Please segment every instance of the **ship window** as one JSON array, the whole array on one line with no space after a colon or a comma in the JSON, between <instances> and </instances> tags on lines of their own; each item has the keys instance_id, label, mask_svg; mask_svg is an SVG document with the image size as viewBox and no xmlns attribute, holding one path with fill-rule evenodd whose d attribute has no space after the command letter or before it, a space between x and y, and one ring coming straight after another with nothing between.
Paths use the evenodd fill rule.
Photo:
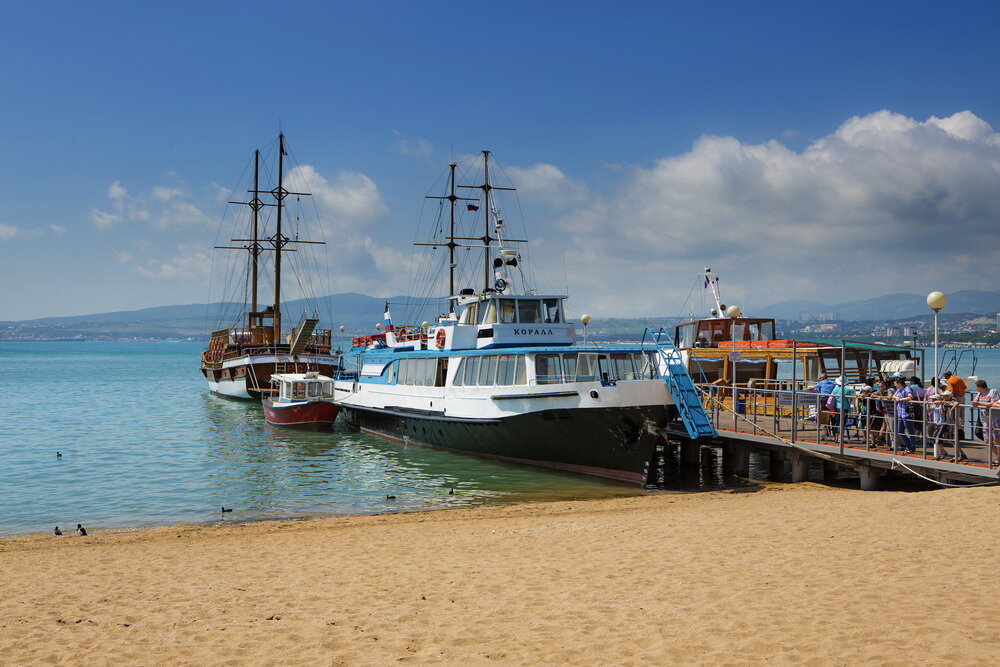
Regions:
<instances>
[{"instance_id":1,"label":"ship window","mask_svg":"<svg viewBox=\"0 0 1000 667\"><path fill-rule=\"evenodd\" d=\"M518 385L525 385L527 382L526 372L525 355L516 355L515 383Z\"/></svg>"},{"instance_id":2,"label":"ship window","mask_svg":"<svg viewBox=\"0 0 1000 667\"><path fill-rule=\"evenodd\" d=\"M656 359L653 354L645 353L636 353L634 356L634 362L639 378L652 379L658 377L657 366Z\"/></svg>"},{"instance_id":3,"label":"ship window","mask_svg":"<svg viewBox=\"0 0 1000 667\"><path fill-rule=\"evenodd\" d=\"M576 381L590 381L595 379L596 371L596 354L579 354L576 373Z\"/></svg>"},{"instance_id":4,"label":"ship window","mask_svg":"<svg viewBox=\"0 0 1000 667\"><path fill-rule=\"evenodd\" d=\"M467 359L459 360L455 365L456 369L452 382L453 386L463 386L464 382L465 367Z\"/></svg>"},{"instance_id":5,"label":"ship window","mask_svg":"<svg viewBox=\"0 0 1000 667\"><path fill-rule=\"evenodd\" d=\"M281 382L280 385L280 393L281 397L289 399L291 398L290 393L290 383Z\"/></svg>"},{"instance_id":6,"label":"ship window","mask_svg":"<svg viewBox=\"0 0 1000 667\"><path fill-rule=\"evenodd\" d=\"M436 382L437 368L437 359L432 358L430 359L422 359L418 360L421 367L420 384L424 386L435 386Z\"/></svg>"},{"instance_id":7,"label":"ship window","mask_svg":"<svg viewBox=\"0 0 1000 667\"><path fill-rule=\"evenodd\" d=\"M490 300L484 308L483 324L495 324L497 321L497 312L495 300Z\"/></svg>"},{"instance_id":8,"label":"ship window","mask_svg":"<svg viewBox=\"0 0 1000 667\"><path fill-rule=\"evenodd\" d=\"M561 381L560 374L560 359L559 355L551 354L540 355L535 355L535 364L536 384L553 384Z\"/></svg>"},{"instance_id":9,"label":"ship window","mask_svg":"<svg viewBox=\"0 0 1000 667\"><path fill-rule=\"evenodd\" d=\"M503 355L498 358L497 385L510 385L514 384L515 356L511 355Z\"/></svg>"},{"instance_id":10,"label":"ship window","mask_svg":"<svg viewBox=\"0 0 1000 667\"><path fill-rule=\"evenodd\" d=\"M481 386L488 386L494 384L496 365L496 356L491 355L482 358L479 371L479 380L478 384Z\"/></svg>"},{"instance_id":11,"label":"ship window","mask_svg":"<svg viewBox=\"0 0 1000 667\"><path fill-rule=\"evenodd\" d=\"M305 399L305 382L295 382L293 385L293 399Z\"/></svg>"},{"instance_id":12,"label":"ship window","mask_svg":"<svg viewBox=\"0 0 1000 667\"><path fill-rule=\"evenodd\" d=\"M478 303L473 303L468 305L462 316L461 322L464 324L473 324L477 322L478 312Z\"/></svg>"},{"instance_id":13,"label":"ship window","mask_svg":"<svg viewBox=\"0 0 1000 667\"><path fill-rule=\"evenodd\" d=\"M760 340L775 340L774 322L771 321L760 323L761 331Z\"/></svg>"},{"instance_id":14,"label":"ship window","mask_svg":"<svg viewBox=\"0 0 1000 667\"><path fill-rule=\"evenodd\" d=\"M463 360L464 376L464 382L466 386L476 386L478 383L478 368L480 357L468 357Z\"/></svg>"},{"instance_id":15,"label":"ship window","mask_svg":"<svg viewBox=\"0 0 1000 667\"><path fill-rule=\"evenodd\" d=\"M544 323L557 323L561 322L560 305L560 299L545 299L542 301L543 307Z\"/></svg>"},{"instance_id":16,"label":"ship window","mask_svg":"<svg viewBox=\"0 0 1000 667\"><path fill-rule=\"evenodd\" d=\"M563 354L563 369L562 374L567 378L567 382L571 378L575 378L577 373L578 355L576 354Z\"/></svg>"},{"instance_id":17,"label":"ship window","mask_svg":"<svg viewBox=\"0 0 1000 667\"><path fill-rule=\"evenodd\" d=\"M502 299L500 302L500 323L514 323L517 321L516 312L516 301L512 299Z\"/></svg>"},{"instance_id":18,"label":"ship window","mask_svg":"<svg viewBox=\"0 0 1000 667\"><path fill-rule=\"evenodd\" d=\"M537 300L519 300L519 321L522 323L536 323L540 322L540 302Z\"/></svg>"},{"instance_id":19,"label":"ship window","mask_svg":"<svg viewBox=\"0 0 1000 667\"><path fill-rule=\"evenodd\" d=\"M308 396L312 398L319 397L321 394L321 383L315 382L310 382L307 386L308 392Z\"/></svg>"},{"instance_id":20,"label":"ship window","mask_svg":"<svg viewBox=\"0 0 1000 667\"><path fill-rule=\"evenodd\" d=\"M334 395L334 386L333 382L323 382L323 398L332 398Z\"/></svg>"},{"instance_id":21,"label":"ship window","mask_svg":"<svg viewBox=\"0 0 1000 667\"><path fill-rule=\"evenodd\" d=\"M614 374L615 379L625 380L634 379L634 371L632 364L631 355L626 353L613 353L611 357Z\"/></svg>"},{"instance_id":22,"label":"ship window","mask_svg":"<svg viewBox=\"0 0 1000 667\"><path fill-rule=\"evenodd\" d=\"M396 377L396 372L397 366L399 362L393 362L387 365L387 378L386 382L389 384L394 384Z\"/></svg>"}]
</instances>

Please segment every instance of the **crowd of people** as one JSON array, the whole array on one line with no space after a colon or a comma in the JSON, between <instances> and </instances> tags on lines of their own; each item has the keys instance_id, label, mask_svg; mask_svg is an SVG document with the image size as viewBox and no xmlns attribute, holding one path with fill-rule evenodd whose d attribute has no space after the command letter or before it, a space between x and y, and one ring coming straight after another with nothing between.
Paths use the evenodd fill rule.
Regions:
<instances>
[{"instance_id":1,"label":"crowd of people","mask_svg":"<svg viewBox=\"0 0 1000 667\"><path fill-rule=\"evenodd\" d=\"M810 389L818 394L818 405L822 408L825 426L838 435L840 429L851 425L865 433L867 442L874 446L912 453L916 451L919 443L929 441L933 446L935 459L959 462L968 458L962 450L962 442L966 440L965 419L966 395L971 393L962 377L945 371L940 379L934 378L926 385L916 376L907 378L897 372L887 380L870 378L856 391L841 378L831 380L824 373ZM980 379L975 382L975 393L971 395L971 406L978 411L974 436L986 442L991 449L993 462L1000 462L1000 391L989 387L985 380ZM946 447L952 443L955 450L950 456Z\"/></svg>"}]
</instances>

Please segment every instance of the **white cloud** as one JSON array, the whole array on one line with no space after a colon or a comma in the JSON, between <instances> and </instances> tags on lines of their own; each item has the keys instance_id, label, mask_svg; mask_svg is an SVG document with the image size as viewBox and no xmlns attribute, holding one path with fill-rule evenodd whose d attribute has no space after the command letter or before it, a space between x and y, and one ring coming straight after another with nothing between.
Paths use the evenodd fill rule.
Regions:
<instances>
[{"instance_id":1,"label":"white cloud","mask_svg":"<svg viewBox=\"0 0 1000 667\"><path fill-rule=\"evenodd\" d=\"M18 227L4 224L0 223L0 240L10 240L14 238L17 234L19 230Z\"/></svg>"},{"instance_id":2,"label":"white cloud","mask_svg":"<svg viewBox=\"0 0 1000 667\"><path fill-rule=\"evenodd\" d=\"M773 141L751 146L733 137L706 136L698 139L688 153L662 158L648 168L633 168L618 191L603 197L591 192L554 223L565 236L575 302L597 312L612 314L678 314L695 276L706 263L724 276L724 284L743 286L758 305L794 297L811 297L832 302L893 292L968 288L997 283L1000 235L1000 136L984 121L968 111L921 122L896 113L881 111L849 120L800 152ZM524 191L536 186L541 194L559 193L564 186L560 171L536 167L518 172L514 183Z\"/></svg>"},{"instance_id":3,"label":"white cloud","mask_svg":"<svg viewBox=\"0 0 1000 667\"><path fill-rule=\"evenodd\" d=\"M126 189L122 186L120 181L116 181L110 185L107 192L108 197L114 200L119 200L124 199L127 195Z\"/></svg>"},{"instance_id":4,"label":"white cloud","mask_svg":"<svg viewBox=\"0 0 1000 667\"><path fill-rule=\"evenodd\" d=\"M320 216L320 220L325 232L337 235L351 233L357 234L357 230L385 220L388 214L388 208L382 198L374 181L364 174L345 170L339 171L335 181L331 182L321 175L311 165L300 165L289 171L286 186L290 190L310 193Z\"/></svg>"},{"instance_id":5,"label":"white cloud","mask_svg":"<svg viewBox=\"0 0 1000 667\"><path fill-rule=\"evenodd\" d=\"M164 201L179 197L184 194L184 190L177 188L172 188L164 186L156 186L152 188L151 193L152 197L159 200Z\"/></svg>"},{"instance_id":6,"label":"white cloud","mask_svg":"<svg viewBox=\"0 0 1000 667\"><path fill-rule=\"evenodd\" d=\"M394 147L400 154L415 157L428 162L432 162L433 152L433 146L429 141L420 138L416 139L411 139L401 132L395 130L396 139L394 143Z\"/></svg>"},{"instance_id":7,"label":"white cloud","mask_svg":"<svg viewBox=\"0 0 1000 667\"><path fill-rule=\"evenodd\" d=\"M207 249L184 244L177 246L178 254L165 262L150 257L140 263L127 253L119 253L118 261L125 264L131 264L130 268L136 273L151 280L180 280L201 283L206 282L210 276L212 257Z\"/></svg>"},{"instance_id":8,"label":"white cloud","mask_svg":"<svg viewBox=\"0 0 1000 667\"><path fill-rule=\"evenodd\" d=\"M64 235L68 231L66 227L56 224L50 224L49 227L50 231L58 235Z\"/></svg>"},{"instance_id":9,"label":"white cloud","mask_svg":"<svg viewBox=\"0 0 1000 667\"><path fill-rule=\"evenodd\" d=\"M545 163L539 163L528 167L509 167L506 171L511 180L517 184L518 192L528 201L535 201L552 206L580 205L589 199L588 189L581 183L570 178L556 166Z\"/></svg>"},{"instance_id":10,"label":"white cloud","mask_svg":"<svg viewBox=\"0 0 1000 667\"><path fill-rule=\"evenodd\" d=\"M126 251L120 251L116 257L116 261L121 264L131 264L134 260L134 256Z\"/></svg>"},{"instance_id":11,"label":"white cloud","mask_svg":"<svg viewBox=\"0 0 1000 667\"><path fill-rule=\"evenodd\" d=\"M122 220L123 216L99 210L95 208L90 210L89 218L92 224L99 229L108 229Z\"/></svg>"}]
</instances>

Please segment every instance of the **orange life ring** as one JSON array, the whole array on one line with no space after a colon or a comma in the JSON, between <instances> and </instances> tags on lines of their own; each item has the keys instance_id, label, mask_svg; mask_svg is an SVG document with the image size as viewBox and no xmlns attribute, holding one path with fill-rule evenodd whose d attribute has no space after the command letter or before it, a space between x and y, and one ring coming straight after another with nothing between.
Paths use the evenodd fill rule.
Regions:
<instances>
[{"instance_id":1,"label":"orange life ring","mask_svg":"<svg viewBox=\"0 0 1000 667\"><path fill-rule=\"evenodd\" d=\"M436 343L438 349L444 349L446 341L446 333L444 329L440 328L437 332L435 339Z\"/></svg>"}]
</instances>

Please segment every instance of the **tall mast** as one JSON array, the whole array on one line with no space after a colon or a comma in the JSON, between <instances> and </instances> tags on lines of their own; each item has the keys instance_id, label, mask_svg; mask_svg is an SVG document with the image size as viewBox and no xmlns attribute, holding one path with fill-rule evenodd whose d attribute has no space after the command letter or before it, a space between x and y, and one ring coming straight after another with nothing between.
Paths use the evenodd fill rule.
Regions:
<instances>
[{"instance_id":1,"label":"tall mast","mask_svg":"<svg viewBox=\"0 0 1000 667\"><path fill-rule=\"evenodd\" d=\"M449 190L450 210L449 239L448 247L449 251L449 298L455 294L455 270L456 266L455 257L455 249L456 245L453 239L455 230L455 202L457 198L455 191L455 178L456 162L449 165L450 171L450 186Z\"/></svg>"},{"instance_id":2,"label":"tall mast","mask_svg":"<svg viewBox=\"0 0 1000 667\"><path fill-rule=\"evenodd\" d=\"M279 135L278 172L278 180L277 187L273 193L277 201L276 231L274 238L275 259L274 264L274 293L273 316L273 340L275 347L280 343L281 323L280 303L281 281L281 258L284 239L282 232L282 222L283 200L287 194L283 187L283 158L285 154L283 131Z\"/></svg>"},{"instance_id":3,"label":"tall mast","mask_svg":"<svg viewBox=\"0 0 1000 667\"><path fill-rule=\"evenodd\" d=\"M450 207L450 215L448 241L447 246L449 250L449 300L456 294L455 275L456 264L455 257L455 248L460 246L455 240L455 211L456 201L479 201L475 198L457 197L455 176L457 163L450 163L449 194L446 196L425 196L425 198L444 200L448 200ZM429 245L437 247L440 243L417 243L413 245Z\"/></svg>"},{"instance_id":4,"label":"tall mast","mask_svg":"<svg viewBox=\"0 0 1000 667\"><path fill-rule=\"evenodd\" d=\"M259 199L255 193L251 204L252 214L252 246L251 255L252 259L251 266L251 293L252 297L250 313L256 313L258 308L258 267L259 245L259 232L258 223ZM253 187L254 191L259 190L259 150L255 150L254 159L254 180ZM252 327L252 323L248 323L248 327Z\"/></svg>"},{"instance_id":5,"label":"tall mast","mask_svg":"<svg viewBox=\"0 0 1000 667\"><path fill-rule=\"evenodd\" d=\"M491 243L489 219L491 206L491 199L490 194L491 186L489 182L489 150L483 150L484 162L484 183L483 187L484 195L484 205L483 209L484 231L483 241L484 247L483 264L484 276L484 292L490 288L491 266L489 250Z\"/></svg>"},{"instance_id":6,"label":"tall mast","mask_svg":"<svg viewBox=\"0 0 1000 667\"><path fill-rule=\"evenodd\" d=\"M481 240L483 247L483 280L483 291L489 290L491 286L491 273L490 246L494 238L490 236L490 217L492 205L491 192L495 190L515 190L515 188L494 187L489 183L489 150L483 150L484 164L484 183L479 186L458 186L465 188L481 189L483 193L483 211L484 235L480 238L455 237L460 239L473 240Z\"/></svg>"}]
</instances>

